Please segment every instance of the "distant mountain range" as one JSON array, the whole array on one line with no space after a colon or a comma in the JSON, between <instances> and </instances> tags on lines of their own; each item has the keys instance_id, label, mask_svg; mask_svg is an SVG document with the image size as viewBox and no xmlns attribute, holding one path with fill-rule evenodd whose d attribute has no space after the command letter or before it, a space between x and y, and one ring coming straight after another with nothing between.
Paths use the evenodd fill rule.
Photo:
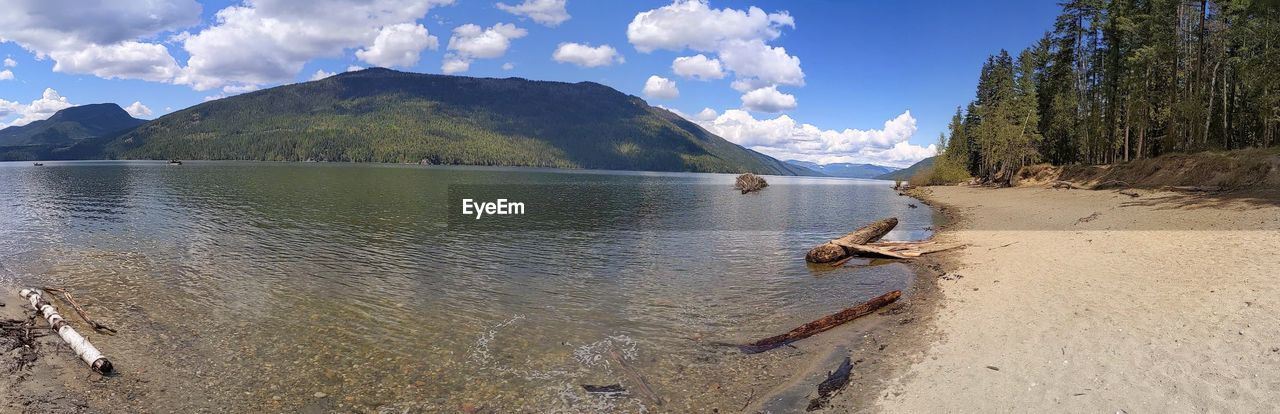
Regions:
<instances>
[{"instance_id":1,"label":"distant mountain range","mask_svg":"<svg viewBox=\"0 0 1280 414\"><path fill-rule=\"evenodd\" d=\"M935 157L929 157L918 162L907 168L885 174L875 177L876 179L889 180L896 180L906 181L908 180L919 171L930 168L934 165Z\"/></svg>"},{"instance_id":2,"label":"distant mountain range","mask_svg":"<svg viewBox=\"0 0 1280 414\"><path fill-rule=\"evenodd\" d=\"M822 174L828 176L850 178L875 178L879 176L897 171L898 168L869 164L842 163L820 164L806 161L792 160L787 160L786 163L796 166L802 167Z\"/></svg>"},{"instance_id":3,"label":"distant mountain range","mask_svg":"<svg viewBox=\"0 0 1280 414\"><path fill-rule=\"evenodd\" d=\"M24 138L1 144L0 159L173 159L379 162L637 170L812 175L816 173L738 146L667 110L648 105L644 100L593 82L573 83L418 74L377 68L341 74L317 81L287 85L202 103L126 129L119 133L101 133L93 138L45 140ZM102 117L103 123L81 122L85 134L66 134L80 137L122 125ZM111 103L70 109L106 106L124 112Z\"/></svg>"},{"instance_id":4,"label":"distant mountain range","mask_svg":"<svg viewBox=\"0 0 1280 414\"><path fill-rule=\"evenodd\" d=\"M61 145L70 145L82 140L122 132L142 124L147 121L134 118L118 105L113 103L106 103L79 106L60 110L48 119L32 122L26 125L0 129L0 146Z\"/></svg>"}]
</instances>

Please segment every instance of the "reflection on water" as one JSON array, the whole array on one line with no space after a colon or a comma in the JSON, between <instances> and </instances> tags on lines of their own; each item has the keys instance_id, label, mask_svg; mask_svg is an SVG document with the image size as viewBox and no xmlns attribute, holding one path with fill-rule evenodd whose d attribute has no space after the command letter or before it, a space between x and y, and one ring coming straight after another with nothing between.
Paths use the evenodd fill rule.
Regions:
<instances>
[{"instance_id":1,"label":"reflection on water","mask_svg":"<svg viewBox=\"0 0 1280 414\"><path fill-rule=\"evenodd\" d=\"M646 377L671 411L737 410L750 398L748 390L773 380L781 357L768 354L745 357L715 342L739 342L773 334L908 283L908 268L898 264L829 270L807 268L801 257L810 246L873 219L893 215L903 220L893 238L922 238L931 222L929 209L911 209L881 181L772 177L766 192L743 196L732 190L730 175L572 172L519 169L420 168L410 166L191 162L181 167L149 162L76 162L34 167L24 163L0 163L0 265L0 285L62 285L91 300L93 312L128 334L94 338L126 376L147 378L145 405L177 410L292 411L302 409L367 411L630 412L652 409L643 398L588 395L579 385L626 383L607 353L617 352ZM554 229L491 232L447 225L448 186L486 183L533 192L545 185L582 186L578 200L601 203L589 217L573 217Z\"/></svg>"}]
</instances>

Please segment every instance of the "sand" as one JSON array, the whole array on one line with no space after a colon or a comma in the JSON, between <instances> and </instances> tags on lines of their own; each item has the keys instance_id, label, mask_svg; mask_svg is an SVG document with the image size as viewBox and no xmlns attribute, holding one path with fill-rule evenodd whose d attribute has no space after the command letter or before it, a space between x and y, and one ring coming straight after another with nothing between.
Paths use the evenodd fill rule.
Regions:
<instances>
[{"instance_id":1,"label":"sand","mask_svg":"<svg viewBox=\"0 0 1280 414\"><path fill-rule=\"evenodd\" d=\"M915 323L885 335L900 349L863 376L882 376L873 386L844 395L844 406L863 411L914 413L939 412L1127 412L1280 412L1280 203L1242 196L1222 197L1143 191L1137 199L1114 192L1033 188L991 189L935 186L927 199L950 210L959 219L937 236L945 240L972 244L967 249L942 254L935 305Z\"/></svg>"}]
</instances>

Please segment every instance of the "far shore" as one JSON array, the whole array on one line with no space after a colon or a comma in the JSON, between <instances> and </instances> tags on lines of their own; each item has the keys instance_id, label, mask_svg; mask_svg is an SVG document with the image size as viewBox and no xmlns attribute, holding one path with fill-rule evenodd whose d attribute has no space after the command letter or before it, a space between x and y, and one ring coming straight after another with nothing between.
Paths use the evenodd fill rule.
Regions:
<instances>
[{"instance_id":1,"label":"far shore","mask_svg":"<svg viewBox=\"0 0 1280 414\"><path fill-rule=\"evenodd\" d=\"M945 241L970 244L969 248L937 255L922 264L921 290L932 294L917 295L899 323L867 334L880 346L864 349L866 361L855 369L853 386L835 400L831 412L1275 412L1280 409L1280 280L1280 198L1274 193L1196 195L1142 190L1134 197L1114 191L1062 190L1034 187L996 189L948 186L923 188L919 196L951 217L936 237Z\"/></svg>"}]
</instances>

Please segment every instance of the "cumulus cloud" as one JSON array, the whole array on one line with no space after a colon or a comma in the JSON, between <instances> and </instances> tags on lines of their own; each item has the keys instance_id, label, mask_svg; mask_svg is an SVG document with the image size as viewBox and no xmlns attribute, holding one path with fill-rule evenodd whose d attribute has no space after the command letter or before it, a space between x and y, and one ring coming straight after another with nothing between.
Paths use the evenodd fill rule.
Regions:
<instances>
[{"instance_id":1,"label":"cumulus cloud","mask_svg":"<svg viewBox=\"0 0 1280 414\"><path fill-rule=\"evenodd\" d=\"M449 54L445 56L441 71L447 74L469 71L470 63L476 59L491 59L503 56L509 48L512 40L527 36L527 31L514 25L499 23L486 29L474 24L465 24L454 29L448 45Z\"/></svg>"},{"instance_id":2,"label":"cumulus cloud","mask_svg":"<svg viewBox=\"0 0 1280 414\"><path fill-rule=\"evenodd\" d=\"M553 53L553 59L558 62L565 63L571 63L583 67L592 67L607 66L617 63L624 63L625 61L612 46L602 45L595 47L586 44L572 43L561 43Z\"/></svg>"},{"instance_id":3,"label":"cumulus cloud","mask_svg":"<svg viewBox=\"0 0 1280 414\"><path fill-rule=\"evenodd\" d=\"M914 145L907 142L917 130L916 121L908 111L884 123L881 129L861 130L857 129L825 130L811 124L800 123L785 114L772 119L757 119L748 112L740 109L731 109L711 119L706 118L716 113L708 108L696 115L688 118L710 131L730 141L780 159L796 159L816 162L822 164L841 162L871 163L894 166L907 166L926 157L936 155L937 149L935 145L925 147Z\"/></svg>"},{"instance_id":4,"label":"cumulus cloud","mask_svg":"<svg viewBox=\"0 0 1280 414\"><path fill-rule=\"evenodd\" d=\"M571 16L567 13L566 6L566 0L527 0L517 5L509 5L505 3L498 3L497 7L502 10L520 16L527 17L540 24L551 27L557 26L565 21L569 20Z\"/></svg>"},{"instance_id":5,"label":"cumulus cloud","mask_svg":"<svg viewBox=\"0 0 1280 414\"><path fill-rule=\"evenodd\" d=\"M2 70L4 71L0 71L0 80L10 80L14 79L14 75L12 71L10 70Z\"/></svg>"},{"instance_id":6,"label":"cumulus cloud","mask_svg":"<svg viewBox=\"0 0 1280 414\"><path fill-rule=\"evenodd\" d=\"M686 78L701 80L723 79L725 75L722 68L721 62L717 59L710 59L706 56L702 54L685 57L679 57L674 60L672 66L672 72Z\"/></svg>"},{"instance_id":7,"label":"cumulus cloud","mask_svg":"<svg viewBox=\"0 0 1280 414\"><path fill-rule=\"evenodd\" d=\"M359 71L365 69L364 67L356 65L351 65L347 67L346 72L350 72Z\"/></svg>"},{"instance_id":8,"label":"cumulus cloud","mask_svg":"<svg viewBox=\"0 0 1280 414\"><path fill-rule=\"evenodd\" d=\"M150 116L153 112L150 108L146 106L139 101L135 101L135 102L128 106L124 108L127 113L136 118L141 118Z\"/></svg>"},{"instance_id":9,"label":"cumulus cloud","mask_svg":"<svg viewBox=\"0 0 1280 414\"><path fill-rule=\"evenodd\" d=\"M454 0L326 0L318 2L300 2L289 0L252 0L241 5L224 8L215 14L215 24L197 33L177 37L190 56L184 71L174 80L201 90L232 84L265 84L291 80L299 73L306 62L316 58L339 56L347 49L359 47L372 59L406 60L403 48L392 50L403 37L404 32L393 29L389 34L385 29L391 26L402 28L401 24L409 24L409 29L433 7L452 3ZM379 37L384 38L384 48L377 47ZM422 37L409 34L412 39L423 43Z\"/></svg>"},{"instance_id":10,"label":"cumulus cloud","mask_svg":"<svg viewBox=\"0 0 1280 414\"><path fill-rule=\"evenodd\" d=\"M11 58L8 58L8 57L4 59L3 64L4 67L9 68L15 67L17 66L17 62Z\"/></svg>"},{"instance_id":11,"label":"cumulus cloud","mask_svg":"<svg viewBox=\"0 0 1280 414\"><path fill-rule=\"evenodd\" d=\"M390 67L400 66L407 67L417 64L422 50L427 49L434 50L438 48L438 37L429 34L427 29L420 24L402 23L394 25L383 27L371 47L356 51L356 56L363 61L377 66Z\"/></svg>"},{"instance_id":12,"label":"cumulus cloud","mask_svg":"<svg viewBox=\"0 0 1280 414\"><path fill-rule=\"evenodd\" d=\"M243 85L229 85L222 88L222 91L226 94L239 94L254 91L260 89L260 87L256 85L248 84Z\"/></svg>"},{"instance_id":13,"label":"cumulus cloud","mask_svg":"<svg viewBox=\"0 0 1280 414\"><path fill-rule=\"evenodd\" d=\"M62 96L55 90L47 87L43 92L41 98L37 99L26 105L0 99L0 120L16 115L15 119L7 123L0 122L0 128L12 126L20 126L48 118L60 110L74 106L67 98Z\"/></svg>"},{"instance_id":14,"label":"cumulus cloud","mask_svg":"<svg viewBox=\"0 0 1280 414\"><path fill-rule=\"evenodd\" d=\"M659 99L673 99L679 97L679 92L674 81L659 76L653 75L648 78L643 89L643 94L649 97Z\"/></svg>"},{"instance_id":15,"label":"cumulus cloud","mask_svg":"<svg viewBox=\"0 0 1280 414\"><path fill-rule=\"evenodd\" d=\"M784 28L795 28L795 19L786 12L768 13L757 7L740 10L728 8L712 9L706 0L676 0L672 4L637 14L627 28L628 41L640 51L646 53L661 49L679 51L690 50L715 54L714 59L702 54L677 60L673 65L673 71L679 75L699 79L722 79L725 71L733 72L735 79L731 86L746 94L772 85L804 86L804 75L799 58L788 54L785 48L768 44L780 37Z\"/></svg>"},{"instance_id":16,"label":"cumulus cloud","mask_svg":"<svg viewBox=\"0 0 1280 414\"><path fill-rule=\"evenodd\" d=\"M335 75L335 73L322 70L323 69L319 69L314 73L313 73L309 80L314 81L324 79Z\"/></svg>"},{"instance_id":17,"label":"cumulus cloud","mask_svg":"<svg viewBox=\"0 0 1280 414\"><path fill-rule=\"evenodd\" d=\"M515 67L516 66L512 63L508 62L503 64L501 68L504 70L509 71L514 69Z\"/></svg>"},{"instance_id":18,"label":"cumulus cloud","mask_svg":"<svg viewBox=\"0 0 1280 414\"><path fill-rule=\"evenodd\" d=\"M36 55L38 59L51 58L55 61L53 71L77 74L90 74L106 78L122 78L164 81L172 78L179 66L164 45L143 41L164 32L188 27L199 23L201 7L195 0L176 0L160 2L147 0L123 0L108 2L77 2L71 3L33 0L6 1L4 13L0 13L0 42L13 42Z\"/></svg>"},{"instance_id":19,"label":"cumulus cloud","mask_svg":"<svg viewBox=\"0 0 1280 414\"><path fill-rule=\"evenodd\" d=\"M797 105L797 101L794 96L784 93L778 91L776 86L769 86L750 91L744 94L741 98L744 108L754 111L774 113L795 109Z\"/></svg>"}]
</instances>

